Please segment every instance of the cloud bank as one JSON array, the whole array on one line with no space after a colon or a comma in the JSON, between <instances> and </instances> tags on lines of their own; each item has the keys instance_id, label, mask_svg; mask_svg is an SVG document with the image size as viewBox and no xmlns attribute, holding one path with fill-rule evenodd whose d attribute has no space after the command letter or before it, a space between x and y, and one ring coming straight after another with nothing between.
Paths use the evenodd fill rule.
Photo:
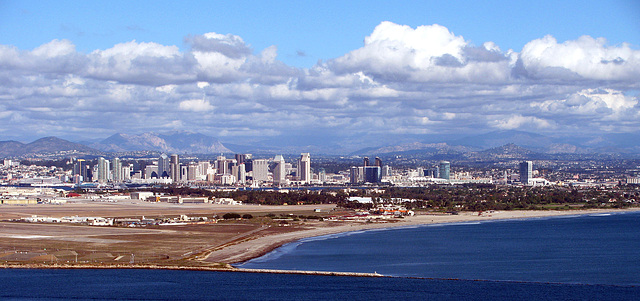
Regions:
<instances>
[{"instance_id":1,"label":"cloud bank","mask_svg":"<svg viewBox=\"0 0 640 301\"><path fill-rule=\"evenodd\" d=\"M345 143L354 137L412 137L418 140L424 135L436 133L448 134L479 133L502 129L510 129L567 134L587 130L592 133L631 132L640 128L640 113L637 92L640 86L640 51L628 44L608 45L606 39L587 36L561 43L549 35L529 42L519 50L503 50L491 40L477 46L442 25L433 24L415 28L383 21L365 38L362 46L336 58L329 58L308 69L295 68L279 61L276 46L256 51L238 35L213 33L185 36L186 51L174 45L129 41L87 53L78 52L71 40L52 40L30 51L0 44L0 121L5 125L0 133L7 138L27 140L47 135L88 139L107 136L117 132L138 133L147 131L192 130L236 142L261 140L276 136L316 135L318 144Z\"/></svg>"}]
</instances>

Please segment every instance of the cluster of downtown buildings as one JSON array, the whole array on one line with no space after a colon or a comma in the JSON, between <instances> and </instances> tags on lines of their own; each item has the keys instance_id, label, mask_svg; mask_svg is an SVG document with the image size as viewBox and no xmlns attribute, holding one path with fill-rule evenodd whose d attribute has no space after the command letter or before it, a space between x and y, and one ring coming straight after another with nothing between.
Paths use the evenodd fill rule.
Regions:
<instances>
[{"instance_id":1,"label":"cluster of downtown buildings","mask_svg":"<svg viewBox=\"0 0 640 301\"><path fill-rule=\"evenodd\" d=\"M98 158L97 163L92 166L86 160L78 159L73 164L73 182L79 184L86 182L111 183L121 183L125 182L140 183L173 184L200 182L205 182L223 185L261 185L270 184L278 186L284 186L292 184L301 185L316 183L323 181L318 176L311 173L311 161L309 153L302 153L296 161L295 169L292 163L286 163L283 155L277 155L271 159L256 159L250 154L236 154L234 159L219 155L215 161L198 161L182 162L178 154L169 155L163 154L155 161L142 167L137 167L132 164L123 165L119 158L108 159Z\"/></svg>"},{"instance_id":2,"label":"cluster of downtown buildings","mask_svg":"<svg viewBox=\"0 0 640 301\"><path fill-rule=\"evenodd\" d=\"M423 186L433 184L445 184L468 183L543 185L549 184L546 180L534 177L533 162L525 161L519 164L515 180L504 171L504 176L472 174L464 171L452 172L450 161L439 161L432 167L398 170L394 170L388 165L384 165L381 159L376 156L374 160L364 157L361 166L353 166L346 170L335 173L325 173L324 169L318 168L314 173L311 168L311 157L309 153L304 153L287 163L281 154L271 158L255 158L250 154L236 154L234 158L219 156L214 160L181 159L177 154L169 155L163 154L152 160L122 160L118 158L106 159L101 157L93 160L79 159L70 159L69 163L73 166L71 170L59 167L21 166L18 161L5 160L1 171L3 184L16 184L24 186L91 185L131 184L150 185L215 185L245 187L281 187L307 185L359 185L369 183L374 185L382 183L400 186Z\"/></svg>"}]
</instances>

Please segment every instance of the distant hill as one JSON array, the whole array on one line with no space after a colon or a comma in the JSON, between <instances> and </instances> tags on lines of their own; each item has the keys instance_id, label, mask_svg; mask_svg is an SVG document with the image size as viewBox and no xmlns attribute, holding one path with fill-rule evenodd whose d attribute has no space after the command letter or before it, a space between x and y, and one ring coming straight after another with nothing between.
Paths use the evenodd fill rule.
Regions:
<instances>
[{"instance_id":1,"label":"distant hill","mask_svg":"<svg viewBox=\"0 0 640 301\"><path fill-rule=\"evenodd\" d=\"M62 152L80 154L95 154L100 153L98 150L82 144L72 142L55 137L45 137L27 144L15 141L0 141L0 156L5 157L12 157L30 155L37 155L54 154Z\"/></svg>"},{"instance_id":2,"label":"distant hill","mask_svg":"<svg viewBox=\"0 0 640 301\"><path fill-rule=\"evenodd\" d=\"M487 149L505 145L508 144L513 144L528 148L539 149L544 149L556 143L561 143L558 138L553 138L534 133L512 130L507 130L503 131L495 131L480 135L470 136L452 141L448 142L452 145L459 145L482 149Z\"/></svg>"},{"instance_id":3,"label":"distant hill","mask_svg":"<svg viewBox=\"0 0 640 301\"><path fill-rule=\"evenodd\" d=\"M91 146L102 151L115 152L138 151L155 151L171 153L210 154L232 152L217 139L203 134L181 131L167 133L158 133L148 132L137 135L123 134L115 134L97 143L92 144Z\"/></svg>"},{"instance_id":4,"label":"distant hill","mask_svg":"<svg viewBox=\"0 0 640 301\"><path fill-rule=\"evenodd\" d=\"M378 154L401 153L415 153L420 152L432 154L458 154L470 152L472 149L465 146L452 146L446 143L427 143L415 142L413 143L409 143L392 146L387 146L376 148L366 148L352 153L351 155L369 155Z\"/></svg>"}]
</instances>

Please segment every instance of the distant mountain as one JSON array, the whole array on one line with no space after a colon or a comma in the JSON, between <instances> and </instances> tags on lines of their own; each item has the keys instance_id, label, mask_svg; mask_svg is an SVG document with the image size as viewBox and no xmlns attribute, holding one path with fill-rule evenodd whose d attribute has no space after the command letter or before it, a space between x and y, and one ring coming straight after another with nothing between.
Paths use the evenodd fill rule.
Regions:
<instances>
[{"instance_id":1,"label":"distant mountain","mask_svg":"<svg viewBox=\"0 0 640 301\"><path fill-rule=\"evenodd\" d=\"M149 132L137 135L123 134L115 134L97 143L90 145L98 150L113 152L138 151L156 151L172 153L209 154L233 152L225 147L218 139L198 133L179 131L164 134Z\"/></svg>"},{"instance_id":2,"label":"distant mountain","mask_svg":"<svg viewBox=\"0 0 640 301\"><path fill-rule=\"evenodd\" d=\"M537 153L512 143L510 143L498 147L492 148L480 152L478 153L486 157L491 157L503 159L520 159L529 158Z\"/></svg>"},{"instance_id":3,"label":"distant mountain","mask_svg":"<svg viewBox=\"0 0 640 301\"><path fill-rule=\"evenodd\" d=\"M68 141L66 140L55 137L45 137L27 144L15 141L4 141L0 142L0 157L9 157L31 155L36 155L54 154L63 152L67 153L86 154L94 154L99 153L99 151L85 145Z\"/></svg>"},{"instance_id":4,"label":"distant mountain","mask_svg":"<svg viewBox=\"0 0 640 301\"><path fill-rule=\"evenodd\" d=\"M0 141L0 156L5 157L9 157L16 156L21 152L23 151L25 144L17 141Z\"/></svg>"},{"instance_id":5,"label":"distant mountain","mask_svg":"<svg viewBox=\"0 0 640 301\"><path fill-rule=\"evenodd\" d=\"M538 134L513 130L506 130L502 131L495 131L484 134L467 137L448 142L452 145L459 145L477 148L480 149L487 149L505 145L508 144L513 144L529 148L540 149L544 149L556 143L562 143L558 139L545 136Z\"/></svg>"},{"instance_id":6,"label":"distant mountain","mask_svg":"<svg viewBox=\"0 0 640 301\"><path fill-rule=\"evenodd\" d=\"M470 152L472 149L465 146L452 146L445 143L427 143L415 142L413 143L409 143L393 146L387 146L376 148L368 148L362 149L351 154L352 155L386 154L393 153L403 153L412 152L410 153L420 152L432 154L457 154Z\"/></svg>"}]
</instances>

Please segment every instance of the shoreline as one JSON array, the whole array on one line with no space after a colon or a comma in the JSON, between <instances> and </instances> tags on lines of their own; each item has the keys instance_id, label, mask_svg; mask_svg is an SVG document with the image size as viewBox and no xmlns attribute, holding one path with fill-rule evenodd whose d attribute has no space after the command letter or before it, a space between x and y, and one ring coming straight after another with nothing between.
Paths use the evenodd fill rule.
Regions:
<instances>
[{"instance_id":1,"label":"shoreline","mask_svg":"<svg viewBox=\"0 0 640 301\"><path fill-rule=\"evenodd\" d=\"M334 226L317 227L291 232L262 236L228 245L223 248L207 252L198 260L211 263L241 264L253 259L261 257L286 244L308 238L321 236L379 229L399 228L437 224L457 223L536 218L563 216L575 216L595 214L635 212L640 212L640 208L629 208L627 209L598 209L551 211L535 210L484 212L481 216L476 212L461 212L457 215L431 214L425 214L408 217L396 222L378 223L364 223L356 224L349 222Z\"/></svg>"},{"instance_id":2,"label":"shoreline","mask_svg":"<svg viewBox=\"0 0 640 301\"><path fill-rule=\"evenodd\" d=\"M187 270L264 273L282 273L345 276L372 277L378 277L383 276L378 274L347 274L331 272L247 269L242 268L242 264L252 259L259 258L288 243L294 242L309 238L380 229L397 229L438 224L461 223L472 223L503 220L544 218L550 217L632 213L640 212L640 208L629 208L625 209L600 209L549 211L536 210L526 211L486 211L479 215L478 212L461 212L457 215L438 213L427 213L388 222L376 222L370 223L349 221L329 222L325 221L302 224L300 229L292 228L290 232L271 233L259 230L240 238L212 248L203 249L176 261L168 262L127 264L123 263L112 264L106 263L95 264L87 263L76 264L62 263L0 263L0 268L49 269L152 269Z\"/></svg>"}]
</instances>

